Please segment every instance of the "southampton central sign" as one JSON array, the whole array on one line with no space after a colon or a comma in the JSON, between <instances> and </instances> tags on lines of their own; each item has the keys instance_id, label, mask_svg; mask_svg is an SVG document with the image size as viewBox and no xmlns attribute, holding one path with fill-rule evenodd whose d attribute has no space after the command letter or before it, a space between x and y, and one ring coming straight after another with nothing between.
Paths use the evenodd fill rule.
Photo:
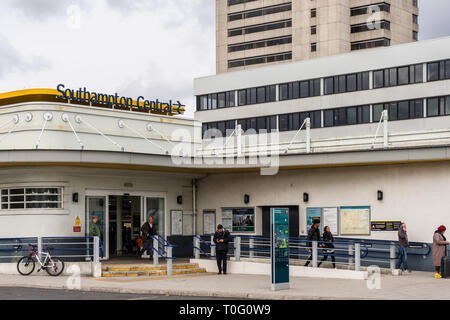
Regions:
<instances>
[{"instance_id":1,"label":"southampton central sign","mask_svg":"<svg viewBox=\"0 0 450 320\"><path fill-rule=\"evenodd\" d=\"M120 96L116 93L112 95L87 91L85 87L77 90L70 89L66 89L63 84L59 84L56 89L60 94L57 98L66 100L70 100L88 103L101 104L108 106L109 109L115 106L134 109L151 111L167 113L182 114L185 112L185 106L179 100L174 104L171 99L169 102L162 102L157 99L153 101L146 99L142 96L140 96L135 100L129 97Z\"/></svg>"}]
</instances>

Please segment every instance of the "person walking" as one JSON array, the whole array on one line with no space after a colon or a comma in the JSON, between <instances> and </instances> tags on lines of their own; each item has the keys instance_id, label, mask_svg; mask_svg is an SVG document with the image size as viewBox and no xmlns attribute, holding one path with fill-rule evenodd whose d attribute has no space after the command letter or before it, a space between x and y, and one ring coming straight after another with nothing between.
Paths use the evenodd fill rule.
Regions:
<instances>
[{"instance_id":1,"label":"person walking","mask_svg":"<svg viewBox=\"0 0 450 320\"><path fill-rule=\"evenodd\" d=\"M400 256L395 269L399 269L403 266L402 270L406 273L410 273L411 272L408 268L407 261L407 249L409 246L408 236L407 233L406 224L402 223L398 231L398 235L400 251Z\"/></svg>"},{"instance_id":2,"label":"person walking","mask_svg":"<svg viewBox=\"0 0 450 320\"><path fill-rule=\"evenodd\" d=\"M331 254L332 254L336 251L334 250L335 246L333 245L334 239L329 226L324 227L323 240L322 247L327 248L323 250L324 254L324 256L320 263L318 265L319 268L322 263L322 262L326 261L330 253ZM334 269L336 268L336 263L334 255L331 255L332 264Z\"/></svg>"},{"instance_id":3,"label":"person walking","mask_svg":"<svg viewBox=\"0 0 450 320\"><path fill-rule=\"evenodd\" d=\"M224 229L220 223L217 227L217 231L215 232L213 240L216 245L216 257L218 268L218 274L221 274L223 272L224 276L227 272L227 262L228 244L231 238L229 231Z\"/></svg>"},{"instance_id":4,"label":"person walking","mask_svg":"<svg viewBox=\"0 0 450 320\"><path fill-rule=\"evenodd\" d=\"M157 235L157 226L154 224L152 215L148 219L148 221L143 224L141 228L143 247L140 253L140 259L145 249L150 257L152 256L151 252L152 253L151 249L147 249L152 246L152 240L151 236L156 235Z\"/></svg>"},{"instance_id":5,"label":"person walking","mask_svg":"<svg viewBox=\"0 0 450 320\"><path fill-rule=\"evenodd\" d=\"M89 226L89 236L93 237L98 236L96 237L101 237L101 233L100 229L98 225L98 216L94 215L92 216L92 220Z\"/></svg>"},{"instance_id":6,"label":"person walking","mask_svg":"<svg viewBox=\"0 0 450 320\"><path fill-rule=\"evenodd\" d=\"M313 225L308 232L307 239L307 250L310 251L311 251L312 245L312 241L320 241L320 233L319 228L320 224L320 220L313 220ZM308 266L313 257L312 252L305 265L306 266Z\"/></svg>"},{"instance_id":7,"label":"person walking","mask_svg":"<svg viewBox=\"0 0 450 320\"><path fill-rule=\"evenodd\" d=\"M446 247L449 243L444 235L446 228L445 226L441 225L435 232L433 238L433 246L432 250L433 264L435 267L436 272L435 273L435 278L442 278L441 262L443 257L446 256Z\"/></svg>"}]
</instances>

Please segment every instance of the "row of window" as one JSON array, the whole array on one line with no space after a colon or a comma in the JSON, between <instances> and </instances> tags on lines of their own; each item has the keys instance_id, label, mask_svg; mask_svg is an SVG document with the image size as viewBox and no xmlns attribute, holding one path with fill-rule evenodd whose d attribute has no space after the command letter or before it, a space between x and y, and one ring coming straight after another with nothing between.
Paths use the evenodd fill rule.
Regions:
<instances>
[{"instance_id":1,"label":"row of window","mask_svg":"<svg viewBox=\"0 0 450 320\"><path fill-rule=\"evenodd\" d=\"M359 7L351 8L351 16L355 16L368 14L375 13L372 11L376 10L378 11L390 12L390 4L389 4L385 2L381 2L383 3L378 3L370 5L367 5Z\"/></svg>"},{"instance_id":2,"label":"row of window","mask_svg":"<svg viewBox=\"0 0 450 320\"><path fill-rule=\"evenodd\" d=\"M365 23L354 25L351 26L351 33L356 33L374 30L379 30L381 29L390 30L390 22L386 20L382 20L380 21L376 21L372 23Z\"/></svg>"},{"instance_id":3,"label":"row of window","mask_svg":"<svg viewBox=\"0 0 450 320\"><path fill-rule=\"evenodd\" d=\"M238 105L240 106L247 105L264 103L269 102L276 102L276 85L272 85L268 86L256 88L252 88L238 91Z\"/></svg>"},{"instance_id":4,"label":"row of window","mask_svg":"<svg viewBox=\"0 0 450 320\"><path fill-rule=\"evenodd\" d=\"M323 110L323 127L331 127L351 125L371 123L376 123L381 120L382 112L388 109L389 121L393 121L424 118L424 99L416 99L388 103L374 104L371 111L370 105L356 106ZM322 110L315 111L291 113L278 115L278 126L277 123L277 116L273 115L269 116L217 122L203 124L203 134L209 129L217 129L221 132L222 136L230 135L235 128L236 124L240 125L244 132L252 129L258 132L273 132L277 130L281 132L299 130L305 119L309 117L311 121L311 128L322 128ZM436 97L426 99L427 103L427 117L444 116L450 115L450 96Z\"/></svg>"},{"instance_id":5,"label":"row of window","mask_svg":"<svg viewBox=\"0 0 450 320\"><path fill-rule=\"evenodd\" d=\"M257 0L228 0L228 6L229 6L245 3L255 1Z\"/></svg>"},{"instance_id":6,"label":"row of window","mask_svg":"<svg viewBox=\"0 0 450 320\"><path fill-rule=\"evenodd\" d=\"M290 83L280 84L279 88L280 92L279 100L281 101L301 98L305 98L309 97L320 96L320 79L315 79L313 80L299 81Z\"/></svg>"},{"instance_id":7,"label":"row of window","mask_svg":"<svg viewBox=\"0 0 450 320\"><path fill-rule=\"evenodd\" d=\"M408 66L389 68L373 71L373 89L412 84L423 83L423 64L417 64ZM344 75L340 75L324 78L324 95L336 94L370 89L369 78L370 80L370 71ZM321 94L320 79L315 79L282 84L279 85L279 101L318 96ZM446 60L433 62L427 64L428 81L434 81L450 79L450 59ZM209 96L205 95L197 98L197 110L207 110L215 108L214 102L208 103ZM234 91L229 93L230 99L227 98L220 104L226 107L234 107ZM270 99L266 98L265 102L272 102L276 101L275 97L276 85L271 85L271 92ZM243 101L248 101L247 98L239 100L239 106L246 105ZM260 96L263 97L262 88Z\"/></svg>"},{"instance_id":8,"label":"row of window","mask_svg":"<svg viewBox=\"0 0 450 320\"><path fill-rule=\"evenodd\" d=\"M324 95L357 91L366 90L370 89L369 77L370 79L370 72L361 72L352 74L329 77L324 79Z\"/></svg>"},{"instance_id":9,"label":"row of window","mask_svg":"<svg viewBox=\"0 0 450 320\"><path fill-rule=\"evenodd\" d=\"M235 106L235 96L236 94L235 91L233 91L211 94L200 96L197 97L197 111L204 110L213 110L218 108L233 107Z\"/></svg>"},{"instance_id":10,"label":"row of window","mask_svg":"<svg viewBox=\"0 0 450 320\"><path fill-rule=\"evenodd\" d=\"M240 67L245 66L259 64L274 62L281 61L291 60L292 58L292 52L283 52L285 53L280 53L268 55L254 57L246 58L231 60L228 61L228 68Z\"/></svg>"},{"instance_id":11,"label":"row of window","mask_svg":"<svg viewBox=\"0 0 450 320\"><path fill-rule=\"evenodd\" d=\"M378 70L373 72L373 78L374 80L373 85L375 89L378 88L389 87L403 85L418 83L423 83L423 63L415 65Z\"/></svg>"},{"instance_id":12,"label":"row of window","mask_svg":"<svg viewBox=\"0 0 450 320\"><path fill-rule=\"evenodd\" d=\"M377 39L374 39L356 42L352 42L351 45L351 49L352 51L379 47L385 47L390 46L390 39L386 38L381 38Z\"/></svg>"},{"instance_id":13,"label":"row of window","mask_svg":"<svg viewBox=\"0 0 450 320\"><path fill-rule=\"evenodd\" d=\"M292 10L292 4L290 3L286 3L284 4L267 7L251 10L235 13L228 14L228 21L234 21L239 20L256 17L283 12L289 11Z\"/></svg>"},{"instance_id":14,"label":"row of window","mask_svg":"<svg viewBox=\"0 0 450 320\"><path fill-rule=\"evenodd\" d=\"M230 45L228 47L228 52L234 52L254 49L259 48L269 47L272 46L285 44L292 43L292 37L291 35L289 36L267 39L256 41L249 42Z\"/></svg>"},{"instance_id":15,"label":"row of window","mask_svg":"<svg viewBox=\"0 0 450 320\"><path fill-rule=\"evenodd\" d=\"M228 36L230 37L261 32L278 29L290 27L292 26L292 22L291 18L286 20L278 21L249 26L241 27L233 29L228 30Z\"/></svg>"},{"instance_id":16,"label":"row of window","mask_svg":"<svg viewBox=\"0 0 450 320\"><path fill-rule=\"evenodd\" d=\"M61 209L63 205L62 188L10 188L1 190L1 210L22 209L45 208L52 208Z\"/></svg>"}]
</instances>

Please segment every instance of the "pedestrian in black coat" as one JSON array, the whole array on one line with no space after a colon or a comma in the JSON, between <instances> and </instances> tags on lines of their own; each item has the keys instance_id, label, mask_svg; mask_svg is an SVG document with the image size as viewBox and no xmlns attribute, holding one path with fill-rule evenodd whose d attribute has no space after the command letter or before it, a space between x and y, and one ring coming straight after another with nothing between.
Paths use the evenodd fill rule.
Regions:
<instances>
[{"instance_id":1,"label":"pedestrian in black coat","mask_svg":"<svg viewBox=\"0 0 450 320\"><path fill-rule=\"evenodd\" d=\"M319 268L321 264L321 263L327 260L329 254L334 254L334 250L332 250L336 247L333 245L334 239L329 226L324 227L323 240L322 246L324 249L323 251L324 255L323 259L321 261L318 265ZM333 263L333 268L336 268L336 264L334 255L331 255L332 265Z\"/></svg>"},{"instance_id":2,"label":"pedestrian in black coat","mask_svg":"<svg viewBox=\"0 0 450 320\"><path fill-rule=\"evenodd\" d=\"M224 273L225 275L227 272L227 255L229 247L228 243L231 239L231 235L227 229L226 231L220 223L217 228L218 230L215 232L213 240L216 245L216 257L218 268L218 274Z\"/></svg>"},{"instance_id":3,"label":"pedestrian in black coat","mask_svg":"<svg viewBox=\"0 0 450 320\"><path fill-rule=\"evenodd\" d=\"M311 228L308 232L307 239L307 250L310 251L311 251L312 243L312 241L320 241L320 232L319 230L320 222L319 220L315 220L313 221L313 225ZM308 266L313 257L311 252L311 254L306 263L305 266Z\"/></svg>"}]
</instances>

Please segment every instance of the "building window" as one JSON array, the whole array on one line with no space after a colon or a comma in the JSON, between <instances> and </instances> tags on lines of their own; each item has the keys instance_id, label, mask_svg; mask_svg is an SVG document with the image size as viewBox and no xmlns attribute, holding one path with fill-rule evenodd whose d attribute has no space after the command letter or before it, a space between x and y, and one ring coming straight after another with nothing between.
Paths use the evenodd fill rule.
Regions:
<instances>
[{"instance_id":1,"label":"building window","mask_svg":"<svg viewBox=\"0 0 450 320\"><path fill-rule=\"evenodd\" d=\"M404 120L422 118L424 117L423 110L423 99L418 99L414 100L411 100L381 104L377 104L373 106L373 122L380 122L383 110L388 110L388 115L389 121Z\"/></svg>"},{"instance_id":2,"label":"building window","mask_svg":"<svg viewBox=\"0 0 450 320\"><path fill-rule=\"evenodd\" d=\"M267 7L261 8L253 10L251 10L235 13L228 14L228 21L234 21L239 20L256 17L272 14L283 12L290 11L292 7L292 3L287 3L285 4L278 5Z\"/></svg>"},{"instance_id":3,"label":"building window","mask_svg":"<svg viewBox=\"0 0 450 320\"><path fill-rule=\"evenodd\" d=\"M369 80L370 72L363 72L361 73L357 73L353 74L330 77L324 79L324 87L325 85L324 91L325 95L357 91L365 90L369 90Z\"/></svg>"},{"instance_id":4,"label":"building window","mask_svg":"<svg viewBox=\"0 0 450 320\"><path fill-rule=\"evenodd\" d=\"M286 20L278 21L261 24L242 27L237 28L228 30L228 36L230 37L261 32L278 29L290 27L292 26L292 22L291 18Z\"/></svg>"},{"instance_id":5,"label":"building window","mask_svg":"<svg viewBox=\"0 0 450 320\"><path fill-rule=\"evenodd\" d=\"M417 31L413 31L413 40L418 40L418 32Z\"/></svg>"},{"instance_id":6,"label":"building window","mask_svg":"<svg viewBox=\"0 0 450 320\"><path fill-rule=\"evenodd\" d=\"M380 21L376 21L372 23L365 23L353 25L351 27L351 33L356 33L368 31L384 29L386 30L390 30L390 22L386 20L382 20Z\"/></svg>"},{"instance_id":7,"label":"building window","mask_svg":"<svg viewBox=\"0 0 450 320\"><path fill-rule=\"evenodd\" d=\"M28 188L10 188L1 190L1 206L2 210L27 209L63 209L63 197L62 188L35 187L30 187Z\"/></svg>"},{"instance_id":8,"label":"building window","mask_svg":"<svg viewBox=\"0 0 450 320\"><path fill-rule=\"evenodd\" d=\"M450 96L445 96L447 97L441 97L431 98L427 99L427 117L443 116L450 115Z\"/></svg>"},{"instance_id":9,"label":"building window","mask_svg":"<svg viewBox=\"0 0 450 320\"><path fill-rule=\"evenodd\" d=\"M311 97L320 96L320 79L316 79L312 80L308 80L296 82L291 83L281 84L279 88L280 90L280 98L279 96L280 101L294 99Z\"/></svg>"},{"instance_id":10,"label":"building window","mask_svg":"<svg viewBox=\"0 0 450 320\"><path fill-rule=\"evenodd\" d=\"M317 27L316 26L312 26L311 29L311 35L316 35L317 33Z\"/></svg>"},{"instance_id":11,"label":"building window","mask_svg":"<svg viewBox=\"0 0 450 320\"><path fill-rule=\"evenodd\" d=\"M412 3L414 7L418 8L418 0L412 0Z\"/></svg>"},{"instance_id":12,"label":"building window","mask_svg":"<svg viewBox=\"0 0 450 320\"><path fill-rule=\"evenodd\" d=\"M316 52L317 50L317 44L316 43L312 43L311 46L311 52Z\"/></svg>"},{"instance_id":13,"label":"building window","mask_svg":"<svg viewBox=\"0 0 450 320\"><path fill-rule=\"evenodd\" d=\"M257 0L228 0L228 6L229 6L245 3L255 1Z\"/></svg>"},{"instance_id":14,"label":"building window","mask_svg":"<svg viewBox=\"0 0 450 320\"><path fill-rule=\"evenodd\" d=\"M249 42L230 45L228 47L228 52L235 52L254 49L274 46L292 43L292 36L285 36L283 37L267 39L256 41Z\"/></svg>"},{"instance_id":15,"label":"building window","mask_svg":"<svg viewBox=\"0 0 450 320\"><path fill-rule=\"evenodd\" d=\"M394 86L410 84L419 83L423 83L423 64L416 64L418 65L413 65L401 67L379 70L373 72L373 80L374 88L392 87Z\"/></svg>"},{"instance_id":16,"label":"building window","mask_svg":"<svg viewBox=\"0 0 450 320\"><path fill-rule=\"evenodd\" d=\"M412 14L412 20L414 24L418 24L418 15L414 14Z\"/></svg>"},{"instance_id":17,"label":"building window","mask_svg":"<svg viewBox=\"0 0 450 320\"><path fill-rule=\"evenodd\" d=\"M389 12L390 12L390 4L386 3L387 2L383 2L381 3L376 3L372 5L366 5L358 7L351 8L351 16L355 16L368 14L372 14L375 8L380 11Z\"/></svg>"},{"instance_id":18,"label":"building window","mask_svg":"<svg viewBox=\"0 0 450 320\"><path fill-rule=\"evenodd\" d=\"M317 17L317 10L318 9L314 8L312 9L311 10L311 18L313 18Z\"/></svg>"},{"instance_id":19,"label":"building window","mask_svg":"<svg viewBox=\"0 0 450 320\"><path fill-rule=\"evenodd\" d=\"M390 39L386 38L381 38L377 39L374 39L356 42L352 42L351 45L351 49L352 51L356 50L369 49L367 48L385 47L390 46Z\"/></svg>"},{"instance_id":20,"label":"building window","mask_svg":"<svg viewBox=\"0 0 450 320\"><path fill-rule=\"evenodd\" d=\"M450 79L450 58L449 60L436 62L428 63L427 70L428 68L428 81L434 81Z\"/></svg>"},{"instance_id":21,"label":"building window","mask_svg":"<svg viewBox=\"0 0 450 320\"><path fill-rule=\"evenodd\" d=\"M350 125L361 124L370 122L370 106L366 105L367 106L345 107L346 108L330 109L324 110L324 127L328 127Z\"/></svg>"},{"instance_id":22,"label":"building window","mask_svg":"<svg viewBox=\"0 0 450 320\"><path fill-rule=\"evenodd\" d=\"M284 52L286 53L282 53L262 56L246 58L241 59L231 60L228 63L228 68L240 67L252 65L261 64L280 61L291 60L292 58L292 52Z\"/></svg>"}]
</instances>

